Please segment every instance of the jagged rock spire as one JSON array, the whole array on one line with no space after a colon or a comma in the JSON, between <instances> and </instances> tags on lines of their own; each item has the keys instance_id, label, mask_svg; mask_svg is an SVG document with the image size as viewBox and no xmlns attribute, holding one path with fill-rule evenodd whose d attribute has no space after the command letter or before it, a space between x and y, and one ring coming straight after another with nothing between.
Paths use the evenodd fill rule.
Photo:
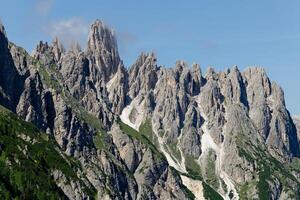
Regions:
<instances>
[{"instance_id":1,"label":"jagged rock spire","mask_svg":"<svg viewBox=\"0 0 300 200\"><path fill-rule=\"evenodd\" d=\"M88 38L88 43L87 50L90 51L95 51L100 52L103 50L105 50L111 53L116 53L117 51L117 44L115 36L113 30L109 28L100 20L97 20L91 25Z\"/></svg>"},{"instance_id":2,"label":"jagged rock spire","mask_svg":"<svg viewBox=\"0 0 300 200\"><path fill-rule=\"evenodd\" d=\"M0 19L0 32L5 35L6 35L5 29Z\"/></svg>"},{"instance_id":3,"label":"jagged rock spire","mask_svg":"<svg viewBox=\"0 0 300 200\"><path fill-rule=\"evenodd\" d=\"M53 41L52 46L53 47L52 51L54 54L56 60L58 61L61 57L62 55L65 51L64 47L63 45L57 37L55 37Z\"/></svg>"},{"instance_id":4,"label":"jagged rock spire","mask_svg":"<svg viewBox=\"0 0 300 200\"><path fill-rule=\"evenodd\" d=\"M40 41L36 48L36 51L42 53L44 53L47 49L48 51L49 46L47 42L44 43L43 41Z\"/></svg>"},{"instance_id":5,"label":"jagged rock spire","mask_svg":"<svg viewBox=\"0 0 300 200\"><path fill-rule=\"evenodd\" d=\"M6 53L7 49L8 42L7 40L4 26L2 24L0 20L0 52L2 55L0 55L0 60L1 58L1 56L5 55L4 54L5 51Z\"/></svg>"},{"instance_id":6,"label":"jagged rock spire","mask_svg":"<svg viewBox=\"0 0 300 200\"><path fill-rule=\"evenodd\" d=\"M70 51L74 53L78 53L81 52L81 48L79 44L80 43L74 42L76 43L72 43L70 46Z\"/></svg>"},{"instance_id":7,"label":"jagged rock spire","mask_svg":"<svg viewBox=\"0 0 300 200\"><path fill-rule=\"evenodd\" d=\"M93 74L102 74L99 76L104 77L106 83L117 71L118 67L120 63L120 60L118 52L116 39L113 31L109 28L100 20L96 20L91 26L88 38L88 43L86 53L90 61L92 68Z\"/></svg>"}]
</instances>

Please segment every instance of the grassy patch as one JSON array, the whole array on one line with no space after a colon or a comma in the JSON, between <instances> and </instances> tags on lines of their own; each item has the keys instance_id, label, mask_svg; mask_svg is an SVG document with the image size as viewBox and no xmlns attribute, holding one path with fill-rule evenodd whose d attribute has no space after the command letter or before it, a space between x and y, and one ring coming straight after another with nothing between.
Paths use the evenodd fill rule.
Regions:
<instances>
[{"instance_id":1,"label":"grassy patch","mask_svg":"<svg viewBox=\"0 0 300 200\"><path fill-rule=\"evenodd\" d=\"M51 65L48 67L43 66L38 62L37 61L38 70L41 76L42 80L43 83L48 87L55 89L55 91L61 94L65 102L70 106L80 119L84 121L96 130L100 130L102 129L102 125L99 119L93 115L87 112L73 96L63 87L61 83L63 80L63 78L60 72L56 69L55 65Z\"/></svg>"},{"instance_id":2,"label":"grassy patch","mask_svg":"<svg viewBox=\"0 0 300 200\"><path fill-rule=\"evenodd\" d=\"M290 169L298 172L299 174L300 172L300 158L293 158L293 159L289 167L290 167Z\"/></svg>"},{"instance_id":3,"label":"grassy patch","mask_svg":"<svg viewBox=\"0 0 300 200\"><path fill-rule=\"evenodd\" d=\"M196 180L203 180L201 173L201 169L199 165L196 161L192 156L185 156L185 163L188 174L189 177Z\"/></svg>"},{"instance_id":4,"label":"grassy patch","mask_svg":"<svg viewBox=\"0 0 300 200\"><path fill-rule=\"evenodd\" d=\"M45 84L47 87L52 88L59 92L63 91L62 90L62 88L59 82L56 78L55 74L51 73L48 72L45 67L38 64L38 68L37 68L39 73L41 76L42 80Z\"/></svg>"},{"instance_id":5,"label":"grassy patch","mask_svg":"<svg viewBox=\"0 0 300 200\"><path fill-rule=\"evenodd\" d=\"M102 130L102 124L100 120L101 119L99 119L93 115L84 110L81 110L80 114L79 112L79 117L93 128L96 130Z\"/></svg>"},{"instance_id":6,"label":"grassy patch","mask_svg":"<svg viewBox=\"0 0 300 200\"><path fill-rule=\"evenodd\" d=\"M269 154L265 145L257 141L259 143L256 145L254 145L251 140L252 139L246 138L242 133L237 135L237 139L236 143L238 144L238 153L240 157L244 157L247 161L252 162L256 161L258 168L255 174L258 178L256 182L252 183L250 187L243 186L240 190L241 196L247 194L247 190L252 189L255 185L258 190L258 194L260 199L268 199L269 194L270 190L268 182L273 180L274 176L278 179L282 185L284 191L285 190L294 191L294 188L290 185L299 185L299 180L290 172L294 169L285 166L280 162Z\"/></svg>"},{"instance_id":7,"label":"grassy patch","mask_svg":"<svg viewBox=\"0 0 300 200\"><path fill-rule=\"evenodd\" d=\"M142 134L129 126L121 121L119 119L119 124L122 131L126 134L133 138L138 140L148 147L152 152L159 156L158 158L163 159L165 159L164 155L160 152L158 150L154 144L143 134Z\"/></svg>"},{"instance_id":8,"label":"grassy patch","mask_svg":"<svg viewBox=\"0 0 300 200\"><path fill-rule=\"evenodd\" d=\"M205 177L205 181L214 188L217 189L219 188L219 180L215 173L215 154L213 150L211 149L210 149L206 157L206 160L204 168L204 172L203 172Z\"/></svg>"},{"instance_id":9,"label":"grassy patch","mask_svg":"<svg viewBox=\"0 0 300 200\"><path fill-rule=\"evenodd\" d=\"M250 183L246 183L241 186L240 185L239 194L240 199L246 200L250 200L251 198L249 196L248 192L252 190L255 187L256 183L257 182L252 182Z\"/></svg>"},{"instance_id":10,"label":"grassy patch","mask_svg":"<svg viewBox=\"0 0 300 200\"><path fill-rule=\"evenodd\" d=\"M97 149L101 150L102 149L106 149L106 144L105 139L106 141L106 136L107 134L103 131L98 131L96 135L95 137L94 135L93 141Z\"/></svg>"},{"instance_id":11,"label":"grassy patch","mask_svg":"<svg viewBox=\"0 0 300 200\"><path fill-rule=\"evenodd\" d=\"M222 196L207 184L204 182L202 182L203 186L203 190L205 199L214 200L223 200Z\"/></svg>"},{"instance_id":12,"label":"grassy patch","mask_svg":"<svg viewBox=\"0 0 300 200\"><path fill-rule=\"evenodd\" d=\"M194 200L195 198L194 194L185 186L183 184L182 188L187 198L191 200Z\"/></svg>"},{"instance_id":13,"label":"grassy patch","mask_svg":"<svg viewBox=\"0 0 300 200\"><path fill-rule=\"evenodd\" d=\"M177 147L177 143L169 143L171 144L167 144L168 150L172 153L170 154L176 158L176 161L177 159L180 163L182 159L181 157L181 154L178 148Z\"/></svg>"},{"instance_id":14,"label":"grassy patch","mask_svg":"<svg viewBox=\"0 0 300 200\"><path fill-rule=\"evenodd\" d=\"M267 166L264 167L264 168L259 171L259 180L257 185L258 189L258 193L259 197L260 200L267 200L269 199L269 195L270 191L268 182L266 181L270 180L271 175L270 168Z\"/></svg>"},{"instance_id":15,"label":"grassy patch","mask_svg":"<svg viewBox=\"0 0 300 200\"><path fill-rule=\"evenodd\" d=\"M151 142L153 144L156 146L159 146L157 137L156 136L153 131L152 126L152 124L150 120L148 118L145 122L140 125L139 129L139 133L143 135L148 138Z\"/></svg>"}]
</instances>

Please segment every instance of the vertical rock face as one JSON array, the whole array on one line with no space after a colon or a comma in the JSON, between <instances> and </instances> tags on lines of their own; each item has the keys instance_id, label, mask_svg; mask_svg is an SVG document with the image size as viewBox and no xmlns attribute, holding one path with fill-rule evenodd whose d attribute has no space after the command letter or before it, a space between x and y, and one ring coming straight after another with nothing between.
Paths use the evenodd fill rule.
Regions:
<instances>
[{"instance_id":1,"label":"vertical rock face","mask_svg":"<svg viewBox=\"0 0 300 200\"><path fill-rule=\"evenodd\" d=\"M271 152L275 157L279 158L280 155L282 160L291 156L299 156L299 144L297 144L296 135L295 133L296 131L290 116L286 108L285 109L284 95L282 89L274 82L271 83L266 74L262 69L254 68L250 69L244 73L247 83L247 91L249 102L249 107L250 109L249 114L251 118L254 122L258 129L258 130L267 143Z\"/></svg>"},{"instance_id":2,"label":"vertical rock face","mask_svg":"<svg viewBox=\"0 0 300 200\"><path fill-rule=\"evenodd\" d=\"M76 176L92 190L97 190L97 199L191 199L193 195L199 198L210 199L217 196L226 199L263 198L265 194L272 199L293 199L299 196L299 173L292 167L298 162L299 152L299 132L285 106L284 94L282 90L275 82L271 82L263 69L254 67L241 72L236 66L221 73L209 68L204 76L199 65L195 64L190 67L183 61L178 61L172 69L157 65L157 59L153 53L142 53L130 69L124 67L118 53L117 44L113 31L98 20L91 25L87 47L83 52L77 44L66 51L57 37L52 44L40 42L32 56L28 55L25 50L8 42L3 26L0 26L0 103L18 114L22 119L31 122L54 138L63 152L81 163L82 169ZM89 198L79 182L71 182L69 186L63 184L68 178L59 171L54 171L53 176L59 188L70 198Z\"/></svg>"},{"instance_id":3,"label":"vertical rock face","mask_svg":"<svg viewBox=\"0 0 300 200\"><path fill-rule=\"evenodd\" d=\"M190 69L184 62L177 62L175 68L167 69L157 66L153 56L142 55L129 71L129 95L132 100L128 107L129 111L144 119L151 119L154 131L157 135L160 148L165 150L167 154L172 154L171 163L179 169L187 169L191 158L199 162L199 168L205 166L209 159L208 154L212 150L215 157L214 185L215 189L226 197L226 193L219 188L222 181L228 186L236 184L243 184L257 179L253 175L257 169L256 165L242 157L241 148L246 149L241 141L246 140L253 141L253 145L258 146L283 163L287 163L292 159L299 156L299 144L297 139L296 130L289 114L285 107L283 90L275 83L271 83L264 70L260 68L250 68L241 73L236 66L225 72L215 72L211 67L203 78L199 66L195 65ZM129 114L129 124L138 129L139 125ZM238 198L237 190L233 188L234 198ZM144 103L151 97L151 104ZM207 177L207 181L211 181L211 177ZM252 154L254 149L248 149ZM206 174L208 169L202 169ZM155 80L149 85L150 80ZM126 107L123 112L128 112Z\"/></svg>"},{"instance_id":4,"label":"vertical rock face","mask_svg":"<svg viewBox=\"0 0 300 200\"><path fill-rule=\"evenodd\" d=\"M7 40L5 31L4 27L0 24L0 67L1 65L0 72L0 86L1 84L0 92L0 98L3 105L15 111L15 108L23 88L24 82L28 76L28 72L26 54L24 55L25 51L20 48L15 47L13 44L9 44L8 40ZM11 52L10 49L8 49L11 48Z\"/></svg>"},{"instance_id":5,"label":"vertical rock face","mask_svg":"<svg viewBox=\"0 0 300 200\"><path fill-rule=\"evenodd\" d=\"M53 47L52 51L55 57L55 61L58 62L60 59L62 55L65 51L65 50L62 44L59 40L58 38L55 38L53 42Z\"/></svg>"},{"instance_id":6,"label":"vertical rock face","mask_svg":"<svg viewBox=\"0 0 300 200\"><path fill-rule=\"evenodd\" d=\"M130 87L129 91L129 95L131 99L135 98L139 92L143 93L147 93L149 91L154 88L157 81L157 75L158 67L156 63L156 59L153 53L147 54L142 53L139 57L135 64L130 68L129 73L129 83Z\"/></svg>"},{"instance_id":7,"label":"vertical rock face","mask_svg":"<svg viewBox=\"0 0 300 200\"><path fill-rule=\"evenodd\" d=\"M104 79L106 82L115 74L120 63L120 60L118 52L116 39L114 35L113 31L106 27L102 21L96 20L91 26L88 39L87 54L89 58L92 68L91 73L96 77L98 76Z\"/></svg>"},{"instance_id":8,"label":"vertical rock face","mask_svg":"<svg viewBox=\"0 0 300 200\"><path fill-rule=\"evenodd\" d=\"M24 90L20 98L16 111L21 117L27 121L33 122L36 125L41 129L45 131L49 128L49 131L53 129L53 122L55 116L55 112L53 109L53 105L52 96L50 92L44 89L39 75L37 72L33 72L33 74L26 79L24 86Z\"/></svg>"},{"instance_id":9,"label":"vertical rock face","mask_svg":"<svg viewBox=\"0 0 300 200\"><path fill-rule=\"evenodd\" d=\"M300 117L298 116L294 116L293 119L293 121L295 125L297 132L298 143L300 144Z\"/></svg>"}]
</instances>

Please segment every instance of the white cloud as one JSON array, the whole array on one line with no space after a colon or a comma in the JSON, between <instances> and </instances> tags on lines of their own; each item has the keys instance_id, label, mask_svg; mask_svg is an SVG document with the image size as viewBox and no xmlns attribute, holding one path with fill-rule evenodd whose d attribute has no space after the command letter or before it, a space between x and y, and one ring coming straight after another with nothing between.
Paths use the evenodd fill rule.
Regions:
<instances>
[{"instance_id":1,"label":"white cloud","mask_svg":"<svg viewBox=\"0 0 300 200\"><path fill-rule=\"evenodd\" d=\"M130 52L130 48L138 42L138 40L137 36L132 33L128 31L117 31L116 34L118 45L121 52L125 54L123 55L128 55Z\"/></svg>"},{"instance_id":2,"label":"white cloud","mask_svg":"<svg viewBox=\"0 0 300 200\"><path fill-rule=\"evenodd\" d=\"M53 5L54 1L55 0L36 0L36 3L35 8L38 13L39 14L43 15L47 15L51 9Z\"/></svg>"},{"instance_id":3,"label":"white cloud","mask_svg":"<svg viewBox=\"0 0 300 200\"><path fill-rule=\"evenodd\" d=\"M50 25L45 29L48 34L53 38L58 37L61 41L66 47L71 47L69 46L77 42L81 47L84 47L86 43L89 28L89 24L85 22L80 18L76 17L68 19L50 23Z\"/></svg>"},{"instance_id":4,"label":"white cloud","mask_svg":"<svg viewBox=\"0 0 300 200\"><path fill-rule=\"evenodd\" d=\"M124 32L117 32L117 38L122 42L126 44L131 44L136 42L137 40L136 34L135 36L133 33L126 31L122 31Z\"/></svg>"}]
</instances>

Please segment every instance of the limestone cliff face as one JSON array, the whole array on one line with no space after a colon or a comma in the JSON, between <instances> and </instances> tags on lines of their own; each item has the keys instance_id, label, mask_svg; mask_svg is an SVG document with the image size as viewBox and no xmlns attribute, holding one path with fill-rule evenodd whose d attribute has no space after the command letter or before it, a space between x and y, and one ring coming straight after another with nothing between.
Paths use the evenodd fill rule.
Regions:
<instances>
[{"instance_id":1,"label":"limestone cliff face","mask_svg":"<svg viewBox=\"0 0 300 200\"><path fill-rule=\"evenodd\" d=\"M82 50L77 44L66 50L57 37L52 44L40 42L32 56L28 55L24 49L8 42L3 26L0 27L0 104L15 112L23 119L33 123L39 128L54 138L63 152L78 161L82 167L82 171L78 174L78 179L97 192L97 199L190 199L194 197L198 199L243 199L247 198L292 199L299 197L299 172L293 168L299 157L299 133L285 105L283 90L275 82L271 82L263 68L252 67L242 72L236 67L219 73L210 67L204 76L199 65L195 64L190 67L183 61L178 61L173 68L160 67L154 53L142 53L129 70L124 67L118 53L117 43L113 31L98 19L91 26L86 49ZM70 199L93 198L84 193L79 183L64 185L66 177L58 171L54 171L53 176L56 183Z\"/></svg>"},{"instance_id":2,"label":"limestone cliff face","mask_svg":"<svg viewBox=\"0 0 300 200\"><path fill-rule=\"evenodd\" d=\"M293 121L295 125L297 132L298 142L300 145L300 117L298 116L293 116Z\"/></svg>"}]
</instances>

